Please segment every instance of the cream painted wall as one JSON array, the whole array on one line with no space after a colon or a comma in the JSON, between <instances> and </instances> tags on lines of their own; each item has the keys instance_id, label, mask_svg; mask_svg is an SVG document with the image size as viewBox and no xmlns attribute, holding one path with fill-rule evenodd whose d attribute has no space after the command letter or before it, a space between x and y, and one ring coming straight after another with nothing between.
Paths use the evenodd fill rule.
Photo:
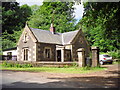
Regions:
<instances>
[{"instance_id":1,"label":"cream painted wall","mask_svg":"<svg viewBox=\"0 0 120 90\"><path fill-rule=\"evenodd\" d=\"M17 55L17 50L9 50L7 51L3 51L3 55L7 55L8 52L12 52L12 55Z\"/></svg>"}]
</instances>

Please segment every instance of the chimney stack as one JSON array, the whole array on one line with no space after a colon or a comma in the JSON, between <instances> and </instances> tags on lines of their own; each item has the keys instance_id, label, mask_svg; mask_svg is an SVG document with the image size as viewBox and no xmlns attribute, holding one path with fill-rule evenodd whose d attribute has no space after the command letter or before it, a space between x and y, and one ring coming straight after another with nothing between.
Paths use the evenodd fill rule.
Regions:
<instances>
[{"instance_id":1,"label":"chimney stack","mask_svg":"<svg viewBox=\"0 0 120 90\"><path fill-rule=\"evenodd\" d=\"M55 34L55 26L54 28L53 23L51 23L50 32L53 34Z\"/></svg>"}]
</instances>

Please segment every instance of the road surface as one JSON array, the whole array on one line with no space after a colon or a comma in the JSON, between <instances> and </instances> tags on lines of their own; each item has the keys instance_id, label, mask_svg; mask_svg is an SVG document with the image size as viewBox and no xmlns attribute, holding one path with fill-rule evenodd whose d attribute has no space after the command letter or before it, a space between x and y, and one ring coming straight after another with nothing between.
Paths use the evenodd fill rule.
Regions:
<instances>
[{"instance_id":1,"label":"road surface","mask_svg":"<svg viewBox=\"0 0 120 90\"><path fill-rule=\"evenodd\" d=\"M24 72L8 71L0 71L3 73L0 76L0 80L1 78L2 82L0 86L2 86L2 88L109 88L113 87L114 88L118 87L118 66L116 66L117 64L115 65L103 65L109 68L107 69L109 70L99 71L101 72L96 72L88 74L68 74L60 73L62 74L55 73L39 72L40 73L30 72Z\"/></svg>"}]
</instances>

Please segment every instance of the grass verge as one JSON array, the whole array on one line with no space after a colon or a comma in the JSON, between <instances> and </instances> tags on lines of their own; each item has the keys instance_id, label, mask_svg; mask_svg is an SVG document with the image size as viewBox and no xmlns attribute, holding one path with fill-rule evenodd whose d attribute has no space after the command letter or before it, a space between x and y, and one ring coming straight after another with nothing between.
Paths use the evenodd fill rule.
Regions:
<instances>
[{"instance_id":1,"label":"grass verge","mask_svg":"<svg viewBox=\"0 0 120 90\"><path fill-rule=\"evenodd\" d=\"M21 71L37 72L46 72L59 73L69 73L74 74L78 74L82 73L80 74L85 73L96 72L97 71L104 70L107 68L99 67L84 67L80 68L76 67L62 68L50 67L36 67L22 68L8 67L1 67L0 69L3 70L8 70Z\"/></svg>"}]
</instances>

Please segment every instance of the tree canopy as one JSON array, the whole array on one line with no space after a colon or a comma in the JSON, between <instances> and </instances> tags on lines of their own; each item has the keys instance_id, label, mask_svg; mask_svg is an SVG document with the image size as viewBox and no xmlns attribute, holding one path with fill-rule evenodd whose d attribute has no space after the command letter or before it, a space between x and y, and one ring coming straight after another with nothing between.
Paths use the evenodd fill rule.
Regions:
<instances>
[{"instance_id":1,"label":"tree canopy","mask_svg":"<svg viewBox=\"0 0 120 90\"><path fill-rule=\"evenodd\" d=\"M105 2L107 3L101 2L88 2L84 3L84 14L83 18L79 21L77 25L75 25L74 11L73 5L75 4L72 2L61 2L58 0L55 2L43 2L43 5L39 6L35 5L31 6L25 5L19 6L19 3L15 2L3 2L2 5L2 43L3 49L10 48L16 46L16 42L17 42L22 31L27 20L30 27L37 28L45 30L49 30L51 22L52 23L54 23L54 27L55 27L57 32L66 32L75 30L80 28L81 27L85 34L91 46L99 46L101 51L105 52L110 51L116 50L120 49L120 38L119 40L120 34L120 3L110 2Z\"/></svg>"},{"instance_id":2,"label":"tree canopy","mask_svg":"<svg viewBox=\"0 0 120 90\"><path fill-rule=\"evenodd\" d=\"M52 24L53 22L57 32L62 32L73 31L75 28L75 21L73 13L74 13L74 9L73 7L74 3L72 2L43 2L43 5L38 8L40 9L38 9L34 12L35 13L30 16L32 17L30 17L28 22L31 27L36 28L42 29L45 30L49 30L50 26L51 22Z\"/></svg>"},{"instance_id":3,"label":"tree canopy","mask_svg":"<svg viewBox=\"0 0 120 90\"><path fill-rule=\"evenodd\" d=\"M119 35L120 31L120 16L119 18L120 12L120 3L110 2L106 3L102 2L86 2L88 3L84 3L84 9L85 9L83 18L79 22L77 25L77 27L82 26L83 31L84 31L89 42L91 46L99 46L101 50L102 51L106 52L107 51L111 51L120 49L120 38L119 40L120 34Z\"/></svg>"},{"instance_id":4,"label":"tree canopy","mask_svg":"<svg viewBox=\"0 0 120 90\"><path fill-rule=\"evenodd\" d=\"M26 21L27 21L29 16L32 14L31 9L28 5L26 5L18 6L20 5L16 2L2 2L2 45L3 49L14 47L16 46L16 43L21 33L22 28L25 26Z\"/></svg>"}]
</instances>

